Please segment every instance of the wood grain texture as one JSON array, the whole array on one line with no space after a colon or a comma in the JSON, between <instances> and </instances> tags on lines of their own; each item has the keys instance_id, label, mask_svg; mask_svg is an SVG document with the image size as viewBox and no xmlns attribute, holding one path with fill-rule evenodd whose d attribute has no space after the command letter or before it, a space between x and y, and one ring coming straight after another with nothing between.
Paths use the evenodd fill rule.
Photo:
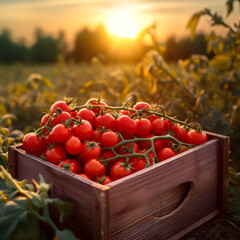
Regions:
<instances>
[{"instance_id":1,"label":"wood grain texture","mask_svg":"<svg viewBox=\"0 0 240 240\"><path fill-rule=\"evenodd\" d=\"M178 239L192 230L223 211L227 208L229 137L208 133L208 142L155 165L104 186L85 179L34 156L27 154L21 149L21 145L9 148L9 156L12 175L18 179L37 180L40 172L48 183L52 183L51 196L60 198L65 201L70 201L76 204L76 208L73 214L67 220L64 226L73 230L75 234L83 239L123 239L150 239L162 240L169 239L173 240ZM53 208L52 214L57 214Z\"/></svg>"},{"instance_id":2,"label":"wood grain texture","mask_svg":"<svg viewBox=\"0 0 240 240\"><path fill-rule=\"evenodd\" d=\"M230 138L227 136L225 136L218 134L208 132L208 138L211 139L217 139L219 144L218 160L220 165L219 166L219 198L219 208L221 212L225 213L227 212L228 204L228 194L229 176L228 172L229 166L230 142Z\"/></svg>"}]
</instances>

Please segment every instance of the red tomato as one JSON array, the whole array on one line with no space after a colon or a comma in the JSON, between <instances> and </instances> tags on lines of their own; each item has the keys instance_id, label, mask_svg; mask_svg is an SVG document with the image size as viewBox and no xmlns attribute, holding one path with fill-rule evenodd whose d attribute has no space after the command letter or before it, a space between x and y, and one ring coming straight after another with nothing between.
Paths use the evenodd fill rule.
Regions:
<instances>
[{"instance_id":1,"label":"red tomato","mask_svg":"<svg viewBox=\"0 0 240 240\"><path fill-rule=\"evenodd\" d=\"M145 102L138 102L134 105L133 109L137 110L150 109L152 108L151 105ZM143 111L143 113L148 113L148 111Z\"/></svg>"},{"instance_id":2,"label":"red tomato","mask_svg":"<svg viewBox=\"0 0 240 240\"><path fill-rule=\"evenodd\" d=\"M80 165L76 160L72 159L69 159L61 161L60 162L58 165L58 166L70 171L76 174L81 172L81 167Z\"/></svg>"},{"instance_id":3,"label":"red tomato","mask_svg":"<svg viewBox=\"0 0 240 240\"><path fill-rule=\"evenodd\" d=\"M52 105L50 108L50 112L52 113L56 111L57 108L59 108L63 111L69 112L70 114L70 110L71 111L69 106L68 105L65 101L58 101L53 104Z\"/></svg>"},{"instance_id":4,"label":"red tomato","mask_svg":"<svg viewBox=\"0 0 240 240\"><path fill-rule=\"evenodd\" d=\"M188 131L183 127L185 126L180 126L182 127L178 127L176 131L176 138L180 141L184 143L187 143L187 139Z\"/></svg>"},{"instance_id":5,"label":"red tomato","mask_svg":"<svg viewBox=\"0 0 240 240\"><path fill-rule=\"evenodd\" d=\"M163 148L159 151L158 156L158 160L161 161L165 160L178 154L171 149L172 148L166 147L164 148Z\"/></svg>"},{"instance_id":6,"label":"red tomato","mask_svg":"<svg viewBox=\"0 0 240 240\"><path fill-rule=\"evenodd\" d=\"M97 118L96 116L95 124L95 128L98 129L102 130L102 129L104 126L106 130L111 129L109 130L115 131L116 126L116 122L114 118L111 114L107 113L106 114L98 116Z\"/></svg>"},{"instance_id":7,"label":"red tomato","mask_svg":"<svg viewBox=\"0 0 240 240\"><path fill-rule=\"evenodd\" d=\"M90 158L92 159L88 159L84 165L84 174L88 175L92 180L96 179L98 176L102 176L105 175L106 171L106 168L101 162L94 158Z\"/></svg>"},{"instance_id":8,"label":"red tomato","mask_svg":"<svg viewBox=\"0 0 240 240\"><path fill-rule=\"evenodd\" d=\"M162 119L164 123L164 132L163 132L164 134L171 133L175 133L177 125L177 124L173 122L168 119L162 118Z\"/></svg>"},{"instance_id":9,"label":"red tomato","mask_svg":"<svg viewBox=\"0 0 240 240\"><path fill-rule=\"evenodd\" d=\"M129 111L127 110L120 110L119 113L120 117L122 115L128 115L129 113Z\"/></svg>"},{"instance_id":10,"label":"red tomato","mask_svg":"<svg viewBox=\"0 0 240 240\"><path fill-rule=\"evenodd\" d=\"M72 131L73 135L79 138L81 141L90 140L93 134L93 128L91 124L86 119L84 122L79 125L74 125L71 131Z\"/></svg>"},{"instance_id":11,"label":"red tomato","mask_svg":"<svg viewBox=\"0 0 240 240\"><path fill-rule=\"evenodd\" d=\"M190 149L188 148L190 147L185 146L181 146L180 150L177 152L180 153L184 152Z\"/></svg>"},{"instance_id":12,"label":"red tomato","mask_svg":"<svg viewBox=\"0 0 240 240\"><path fill-rule=\"evenodd\" d=\"M134 160L130 160L130 163L132 163L133 171L134 172L140 171L140 170L144 169L147 165L147 161L144 157L142 158L135 158ZM149 164L152 165L153 163L152 159L149 159L148 157Z\"/></svg>"},{"instance_id":13,"label":"red tomato","mask_svg":"<svg viewBox=\"0 0 240 240\"><path fill-rule=\"evenodd\" d=\"M152 114L148 117L147 118L152 124L154 120L158 119L158 116L154 114Z\"/></svg>"},{"instance_id":14,"label":"red tomato","mask_svg":"<svg viewBox=\"0 0 240 240\"><path fill-rule=\"evenodd\" d=\"M125 152L135 153L139 153L140 151L139 145L135 142L132 142L128 143L121 145L120 146L118 149L116 149L117 152L121 154Z\"/></svg>"},{"instance_id":15,"label":"red tomato","mask_svg":"<svg viewBox=\"0 0 240 240\"><path fill-rule=\"evenodd\" d=\"M93 129L93 134L91 140L96 142L100 142L100 141L102 134L99 130L95 129L94 131Z\"/></svg>"},{"instance_id":16,"label":"red tomato","mask_svg":"<svg viewBox=\"0 0 240 240\"><path fill-rule=\"evenodd\" d=\"M64 125L62 124L57 124L52 130L49 135L49 139L50 143L63 144L64 144L65 141L71 136L72 136L71 130Z\"/></svg>"},{"instance_id":17,"label":"red tomato","mask_svg":"<svg viewBox=\"0 0 240 240\"><path fill-rule=\"evenodd\" d=\"M95 123L96 116L94 112L88 109L82 109L77 113L77 117L78 116L84 120L86 120L90 122L93 127L94 125L94 121Z\"/></svg>"},{"instance_id":18,"label":"red tomato","mask_svg":"<svg viewBox=\"0 0 240 240\"><path fill-rule=\"evenodd\" d=\"M140 137L144 137L149 134L150 134L152 126L151 122L147 119L144 118L140 119L136 119L137 127L136 131L134 135L137 137L142 138Z\"/></svg>"},{"instance_id":19,"label":"red tomato","mask_svg":"<svg viewBox=\"0 0 240 240\"><path fill-rule=\"evenodd\" d=\"M66 150L69 154L74 155L79 154L82 148L82 144L79 138L74 136L70 136L65 142L64 145Z\"/></svg>"},{"instance_id":20,"label":"red tomato","mask_svg":"<svg viewBox=\"0 0 240 240\"><path fill-rule=\"evenodd\" d=\"M162 139L155 139L153 142L154 148L156 153L158 153L161 148L163 147L163 143ZM140 149L149 149L151 146L151 142L149 141L142 141L139 143ZM152 134L148 134L150 135L145 136L145 138L151 138L155 136Z\"/></svg>"},{"instance_id":21,"label":"red tomato","mask_svg":"<svg viewBox=\"0 0 240 240\"><path fill-rule=\"evenodd\" d=\"M24 136L22 143L23 147L23 148L26 152L30 154L37 155L41 153L46 147L48 142L45 138L39 138L36 133L32 132L29 133Z\"/></svg>"},{"instance_id":22,"label":"red tomato","mask_svg":"<svg viewBox=\"0 0 240 240\"><path fill-rule=\"evenodd\" d=\"M65 148L59 145L55 145L54 147L50 148L49 148L42 153L41 158L48 161L49 162L54 164L57 165L60 163L58 162L65 160L67 158L67 154Z\"/></svg>"},{"instance_id":23,"label":"red tomato","mask_svg":"<svg viewBox=\"0 0 240 240\"><path fill-rule=\"evenodd\" d=\"M100 157L101 153L101 149L98 143L93 141L85 141L82 145L82 149L80 153L79 154L79 158L83 161L85 162L86 161L89 159L96 158Z\"/></svg>"},{"instance_id":24,"label":"red tomato","mask_svg":"<svg viewBox=\"0 0 240 240\"><path fill-rule=\"evenodd\" d=\"M187 143L195 145L199 145L204 143L207 142L207 134L204 132L198 132L194 130L192 130L188 132L187 137Z\"/></svg>"},{"instance_id":25,"label":"red tomato","mask_svg":"<svg viewBox=\"0 0 240 240\"><path fill-rule=\"evenodd\" d=\"M99 177L94 180L96 182L100 184L105 185L114 181L110 176L105 175L100 177Z\"/></svg>"},{"instance_id":26,"label":"red tomato","mask_svg":"<svg viewBox=\"0 0 240 240\"><path fill-rule=\"evenodd\" d=\"M115 180L122 178L129 175L133 173L133 169L132 171L131 165L128 164L124 162L120 161L119 161L115 163L114 163L111 168L110 171L110 176Z\"/></svg>"},{"instance_id":27,"label":"red tomato","mask_svg":"<svg viewBox=\"0 0 240 240\"><path fill-rule=\"evenodd\" d=\"M110 150L106 150L102 151L101 155L101 159L104 160L111 159L109 158L114 158L116 155ZM110 166L118 160L109 160L111 161L107 162L108 166Z\"/></svg>"},{"instance_id":28,"label":"red tomato","mask_svg":"<svg viewBox=\"0 0 240 240\"><path fill-rule=\"evenodd\" d=\"M91 180L91 178L87 175L83 173L78 173L80 174L76 174L78 175L89 180Z\"/></svg>"},{"instance_id":29,"label":"red tomato","mask_svg":"<svg viewBox=\"0 0 240 240\"><path fill-rule=\"evenodd\" d=\"M42 118L40 122L40 126L43 127L48 121L50 117L48 114L45 114Z\"/></svg>"},{"instance_id":30,"label":"red tomato","mask_svg":"<svg viewBox=\"0 0 240 240\"><path fill-rule=\"evenodd\" d=\"M124 136L128 137L132 136L136 132L137 126L136 121L133 120L133 119L126 115L121 115L116 121L116 130L122 134Z\"/></svg>"},{"instance_id":31,"label":"red tomato","mask_svg":"<svg viewBox=\"0 0 240 240\"><path fill-rule=\"evenodd\" d=\"M76 117L78 113L78 111L76 110L71 111L70 113L72 117Z\"/></svg>"},{"instance_id":32,"label":"red tomato","mask_svg":"<svg viewBox=\"0 0 240 240\"><path fill-rule=\"evenodd\" d=\"M69 112L63 111L63 112L56 116L51 119L51 122L54 127L55 125L64 123L68 120L72 118L72 116Z\"/></svg>"},{"instance_id":33,"label":"red tomato","mask_svg":"<svg viewBox=\"0 0 240 240\"><path fill-rule=\"evenodd\" d=\"M118 145L118 136L116 132L111 131L107 131L103 133L100 140L100 144L104 147L112 147L116 145L117 143Z\"/></svg>"},{"instance_id":34,"label":"red tomato","mask_svg":"<svg viewBox=\"0 0 240 240\"><path fill-rule=\"evenodd\" d=\"M163 119L159 119L159 118L155 120L152 122L152 133L156 135L160 135L164 133L165 129L165 125Z\"/></svg>"},{"instance_id":35,"label":"red tomato","mask_svg":"<svg viewBox=\"0 0 240 240\"><path fill-rule=\"evenodd\" d=\"M100 106L107 106L107 104L103 101L99 99L92 99L88 100L86 104L91 103L89 104ZM92 107L91 110L96 114L100 114L102 108L100 107ZM105 111L107 110L105 107Z\"/></svg>"}]
</instances>

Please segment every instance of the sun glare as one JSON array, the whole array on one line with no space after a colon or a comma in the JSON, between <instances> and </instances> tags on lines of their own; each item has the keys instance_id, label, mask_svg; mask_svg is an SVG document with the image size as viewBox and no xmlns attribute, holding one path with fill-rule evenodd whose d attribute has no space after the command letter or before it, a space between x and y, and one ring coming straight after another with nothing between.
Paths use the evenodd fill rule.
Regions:
<instances>
[{"instance_id":1,"label":"sun glare","mask_svg":"<svg viewBox=\"0 0 240 240\"><path fill-rule=\"evenodd\" d=\"M106 26L110 34L114 35L118 37L129 38L136 38L141 29L141 27L137 20L136 15L132 12L131 12L126 9L123 9L114 11L110 14L109 14L106 22Z\"/></svg>"}]
</instances>

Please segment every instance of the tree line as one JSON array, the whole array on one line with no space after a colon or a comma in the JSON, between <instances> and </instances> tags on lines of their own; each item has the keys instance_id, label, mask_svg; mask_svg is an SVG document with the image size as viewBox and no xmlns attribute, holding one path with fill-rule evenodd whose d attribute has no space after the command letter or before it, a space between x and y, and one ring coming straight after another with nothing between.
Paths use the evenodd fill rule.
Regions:
<instances>
[{"instance_id":1,"label":"tree line","mask_svg":"<svg viewBox=\"0 0 240 240\"><path fill-rule=\"evenodd\" d=\"M57 62L59 56L63 56L66 61L77 62L83 61L87 62L91 61L93 57L97 57L106 62L124 62L128 61L135 62L140 60L145 52L149 51L149 47L144 43L141 36L140 36L135 39L121 39L109 35L106 29L103 25L100 25L92 31L85 27L76 34L73 44L73 48L69 50L65 37L65 33L61 31L56 38L46 34L40 29L36 29L35 34L35 41L31 46L27 46L24 40L16 42L12 39L10 30L5 29L0 34L0 64L21 63L38 63L42 64L47 63L53 63ZM193 54L206 54L206 42L204 34L198 34L193 41L188 37L178 40L173 36L169 37L165 42L166 50L164 53L165 60L169 62L174 62L180 59L185 59L189 57Z\"/></svg>"}]
</instances>

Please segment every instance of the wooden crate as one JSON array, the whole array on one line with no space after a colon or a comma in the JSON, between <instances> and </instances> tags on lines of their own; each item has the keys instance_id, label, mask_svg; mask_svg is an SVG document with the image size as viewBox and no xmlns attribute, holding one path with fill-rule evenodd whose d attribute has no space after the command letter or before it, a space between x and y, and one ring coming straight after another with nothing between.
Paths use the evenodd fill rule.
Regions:
<instances>
[{"instance_id":1,"label":"wooden crate","mask_svg":"<svg viewBox=\"0 0 240 240\"><path fill-rule=\"evenodd\" d=\"M52 183L51 196L60 198L66 201L70 201L76 204L76 209L63 225L72 230L78 236L84 237L84 239L120 239L124 240L131 239L155 239L159 240L170 239L178 239L195 228L227 209L229 140L227 136L208 133L208 142L143 170L104 186L89 180L85 179L34 156L27 154L22 149L20 145L9 148L10 170L12 176L21 180L26 178L29 182L33 179L38 181L40 173L48 183Z\"/></svg>"}]
</instances>

